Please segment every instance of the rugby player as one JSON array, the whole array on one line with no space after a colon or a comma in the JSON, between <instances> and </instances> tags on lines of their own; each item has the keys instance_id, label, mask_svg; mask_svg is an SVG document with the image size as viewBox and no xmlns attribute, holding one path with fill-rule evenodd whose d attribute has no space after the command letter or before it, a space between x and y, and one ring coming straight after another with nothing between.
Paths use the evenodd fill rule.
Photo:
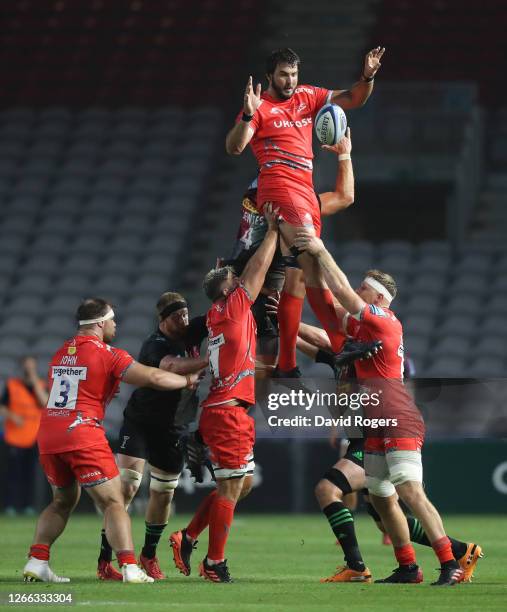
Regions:
<instances>
[{"instance_id":1,"label":"rugby player","mask_svg":"<svg viewBox=\"0 0 507 612\"><path fill-rule=\"evenodd\" d=\"M255 438L255 424L248 411L255 403L255 383L256 327L251 307L260 292L275 252L278 236L277 214L270 204L263 209L269 226L264 239L239 278L230 267L217 268L209 272L204 279L204 291L213 304L207 316L209 365L212 379L208 396L204 401L199 427L204 442L209 448L210 456L218 487L204 499L189 525L184 529L172 534L170 538L176 567L185 575L190 575L190 556L200 534L209 524L209 543L207 555L200 565L200 575L211 582L232 582L225 558L225 549L237 502L251 490L254 466L253 449Z\"/></svg>"},{"instance_id":2,"label":"rugby player","mask_svg":"<svg viewBox=\"0 0 507 612\"><path fill-rule=\"evenodd\" d=\"M278 297L281 291L304 300L305 290L302 272L296 258L292 256L283 257L278 246L263 287L252 308L257 326L257 377L262 373L259 364L271 368L275 365L278 353L278 327L273 322L266 309L270 297ZM267 228L265 218L257 209L257 195L258 179L256 178L249 186L243 198L241 220L236 239L230 258L221 263L233 266L236 274L240 275L248 261L262 242ZM345 209L354 202L354 177L351 157L352 145L349 127L345 136L334 146L323 145L323 149L335 154L338 162L337 173L334 191L316 194L319 204L322 216L329 216ZM294 354L291 358L295 364L295 345L291 350ZM286 321L281 321L282 327Z\"/></svg>"},{"instance_id":3,"label":"rugby player","mask_svg":"<svg viewBox=\"0 0 507 612\"><path fill-rule=\"evenodd\" d=\"M257 207L261 213L266 202L271 201L279 209L284 222L280 227L282 238L282 255L287 256L292 252L303 269L308 300L317 317L328 333L334 352L338 352L342 345L339 322L333 307L333 298L311 257L294 249L294 239L297 231L303 227L311 228L316 235L320 235L321 219L319 207L312 180L312 123L320 108L328 102L336 103L346 110L362 106L371 94L375 75L379 68L384 49L377 46L366 55L360 80L348 90L330 90L309 85L298 85L299 56L289 48L274 51L266 60L267 89L263 94L259 83L254 90L251 76L248 80L245 91L242 112L226 138L226 152L238 156L250 143L259 167ZM300 377L295 360L295 345L304 300L299 296L283 291L280 301L280 344L277 377Z\"/></svg>"},{"instance_id":4,"label":"rugby player","mask_svg":"<svg viewBox=\"0 0 507 612\"><path fill-rule=\"evenodd\" d=\"M345 554L345 565L338 568L334 575L321 580L321 582L371 582L371 573L364 564L356 537L350 497L361 490L368 514L372 517L383 536L388 536L380 517L371 504L365 483L364 460L364 437L341 441L348 443L342 457L326 472L315 488L315 493L317 500ZM353 363L359 359L369 359L381 349L369 342L364 343L348 340L343 351L331 358L331 346L325 331L317 327L301 322L297 344L299 350L317 362L328 364L333 370L338 384L345 388L357 379ZM452 551L465 573L464 582L471 582L477 562L482 556L482 548L474 543L468 543L449 537L452 547ZM426 546L431 545L418 519L412 516L406 516L411 541ZM413 377L414 365L404 360L404 379ZM266 307L273 315L277 316L277 303L275 299ZM376 271L370 271L366 274L376 276ZM384 537L383 544L392 543Z\"/></svg>"},{"instance_id":5,"label":"rugby player","mask_svg":"<svg viewBox=\"0 0 507 612\"><path fill-rule=\"evenodd\" d=\"M105 533L115 552L121 569L123 582L146 583L154 581L136 563L132 538L130 520L124 506L118 469L101 423L108 403L117 391L121 382L163 390L174 390L193 386L199 377L195 374L183 376L137 363L127 352L109 345L115 334L116 325L112 306L100 297L83 300L77 310L78 332L55 353L49 368L49 399L43 411L38 436L40 462L53 491L53 500L40 515L28 560L22 572L26 581L69 582L69 578L56 575L49 566L50 548L63 531L84 487L104 515Z\"/></svg>"},{"instance_id":6,"label":"rugby player","mask_svg":"<svg viewBox=\"0 0 507 612\"><path fill-rule=\"evenodd\" d=\"M396 418L400 423L387 424L380 437L375 431L369 433L365 441L364 465L367 485L372 503L391 539L399 566L391 576L376 582L403 583L417 583L423 580L422 572L416 562L415 552L411 543L408 524L398 502L398 495L419 521L440 562L440 577L432 585L451 586L463 580L466 575L453 555L451 542L445 533L440 515L428 499L422 486L422 469L421 452L424 436L423 420L411 397L403 386L403 339L402 326L389 307L396 294L396 284L390 275L377 271L370 271L356 292L351 287L346 277L322 243L312 232L301 230L296 237L295 245L314 257L331 290L342 306L347 333L360 341L381 340L384 349L368 360L355 362L358 380L365 388L382 394L380 406L384 416Z\"/></svg>"},{"instance_id":7,"label":"rugby player","mask_svg":"<svg viewBox=\"0 0 507 612\"><path fill-rule=\"evenodd\" d=\"M175 423L175 417L182 393L180 389L167 391L149 388L134 389L125 409L123 423L119 433L119 448L117 457L125 506L127 509L136 494L141 483L146 461L150 469L149 499L145 515L145 541L138 562L148 575L157 580L165 578L156 555L157 546L168 521L171 503L183 465L183 455L178 443L186 427ZM139 353L138 363L183 375L198 373L207 367L207 360L199 357L199 348L207 333L204 316L195 317L190 322L187 302L178 292L164 292L156 304L158 327L144 342ZM111 563L112 551L103 529L97 572L98 577L103 580L121 580L121 575Z\"/></svg>"}]
</instances>

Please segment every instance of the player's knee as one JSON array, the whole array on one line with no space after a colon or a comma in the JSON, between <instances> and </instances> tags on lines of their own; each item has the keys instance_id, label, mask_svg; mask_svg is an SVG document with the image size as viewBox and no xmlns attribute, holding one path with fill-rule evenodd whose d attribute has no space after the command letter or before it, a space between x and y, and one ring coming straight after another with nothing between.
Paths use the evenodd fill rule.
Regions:
<instances>
[{"instance_id":1,"label":"player's knee","mask_svg":"<svg viewBox=\"0 0 507 612\"><path fill-rule=\"evenodd\" d=\"M326 479L321 479L315 487L314 492L316 498L320 506L322 507L334 501L339 501L343 498L343 494L341 490Z\"/></svg>"},{"instance_id":2,"label":"player's knee","mask_svg":"<svg viewBox=\"0 0 507 612\"><path fill-rule=\"evenodd\" d=\"M179 483L179 473L175 474L164 473L153 471L151 471L150 480L150 493L165 495L169 494L172 496Z\"/></svg>"},{"instance_id":3,"label":"player's knee","mask_svg":"<svg viewBox=\"0 0 507 612\"><path fill-rule=\"evenodd\" d=\"M407 480L396 487L396 489L401 499L411 508L428 502L427 497L422 487L421 483L414 481Z\"/></svg>"},{"instance_id":4,"label":"player's knee","mask_svg":"<svg viewBox=\"0 0 507 612\"><path fill-rule=\"evenodd\" d=\"M249 495L253 487L253 478L249 477L246 477L243 482L243 484L240 495L238 501L242 500L243 499L248 495Z\"/></svg>"}]
</instances>

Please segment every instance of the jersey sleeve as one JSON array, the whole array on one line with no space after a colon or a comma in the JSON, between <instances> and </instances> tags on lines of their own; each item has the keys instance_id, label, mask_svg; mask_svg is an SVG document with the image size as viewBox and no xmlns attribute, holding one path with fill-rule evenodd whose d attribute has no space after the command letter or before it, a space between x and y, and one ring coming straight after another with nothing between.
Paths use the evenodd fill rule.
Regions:
<instances>
[{"instance_id":1,"label":"jersey sleeve","mask_svg":"<svg viewBox=\"0 0 507 612\"><path fill-rule=\"evenodd\" d=\"M239 285L227 298L226 303L226 309L225 313L227 318L238 321L243 319L245 315L250 309L253 303L250 295L243 285Z\"/></svg>"},{"instance_id":2,"label":"jersey sleeve","mask_svg":"<svg viewBox=\"0 0 507 612\"><path fill-rule=\"evenodd\" d=\"M121 379L123 375L130 365L134 362L134 358L128 353L124 350L115 348L111 348L110 366L110 371L115 378Z\"/></svg>"},{"instance_id":3,"label":"jersey sleeve","mask_svg":"<svg viewBox=\"0 0 507 612\"><path fill-rule=\"evenodd\" d=\"M332 94L332 90L320 87L313 87L314 92L314 96L308 96L312 98L313 104L312 112L316 114L320 108L329 102Z\"/></svg>"},{"instance_id":4,"label":"jersey sleeve","mask_svg":"<svg viewBox=\"0 0 507 612\"><path fill-rule=\"evenodd\" d=\"M150 340L142 346L139 358L141 364L151 367L159 367L161 360L166 356L171 354L168 350L168 345L164 342L160 342L156 340Z\"/></svg>"},{"instance_id":5,"label":"jersey sleeve","mask_svg":"<svg viewBox=\"0 0 507 612\"><path fill-rule=\"evenodd\" d=\"M358 331L360 326L360 324L358 320L346 313L343 320L343 327L346 335L352 338L356 337Z\"/></svg>"},{"instance_id":6,"label":"jersey sleeve","mask_svg":"<svg viewBox=\"0 0 507 612\"><path fill-rule=\"evenodd\" d=\"M390 316L383 308L370 304L366 304L361 313L360 321L362 325L367 327L378 333L386 330L390 323Z\"/></svg>"}]
</instances>

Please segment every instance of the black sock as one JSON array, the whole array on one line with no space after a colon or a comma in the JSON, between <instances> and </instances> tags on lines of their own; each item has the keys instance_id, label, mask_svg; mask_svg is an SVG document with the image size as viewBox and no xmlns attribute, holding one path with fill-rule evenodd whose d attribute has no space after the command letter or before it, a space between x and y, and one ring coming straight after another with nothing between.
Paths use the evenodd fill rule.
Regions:
<instances>
[{"instance_id":1,"label":"black sock","mask_svg":"<svg viewBox=\"0 0 507 612\"><path fill-rule=\"evenodd\" d=\"M151 558L155 557L156 553L156 549L159 542L161 536L167 524L158 525L154 524L145 523L146 527L145 536L145 542L142 551L142 555L147 558Z\"/></svg>"},{"instance_id":2,"label":"black sock","mask_svg":"<svg viewBox=\"0 0 507 612\"><path fill-rule=\"evenodd\" d=\"M431 544L420 523L415 517L407 516L407 521L409 528L411 541L426 546L431 547ZM460 558L466 553L467 548L467 544L453 538L449 537L453 554L456 560Z\"/></svg>"},{"instance_id":3,"label":"black sock","mask_svg":"<svg viewBox=\"0 0 507 612\"><path fill-rule=\"evenodd\" d=\"M315 360L316 363L322 363L326 364L332 368L333 370L334 366L334 359L332 354L324 350L320 349L319 349L316 355Z\"/></svg>"},{"instance_id":4,"label":"black sock","mask_svg":"<svg viewBox=\"0 0 507 612\"><path fill-rule=\"evenodd\" d=\"M105 529L101 529L101 544L99 557L98 561L103 560L107 562L111 562L112 558L112 549L106 537Z\"/></svg>"},{"instance_id":5,"label":"black sock","mask_svg":"<svg viewBox=\"0 0 507 612\"><path fill-rule=\"evenodd\" d=\"M342 502L333 502L324 508L323 511L327 518L333 532L342 547L347 565L350 568L357 571L364 571L365 567L359 548L355 532L354 521L352 515Z\"/></svg>"}]
</instances>

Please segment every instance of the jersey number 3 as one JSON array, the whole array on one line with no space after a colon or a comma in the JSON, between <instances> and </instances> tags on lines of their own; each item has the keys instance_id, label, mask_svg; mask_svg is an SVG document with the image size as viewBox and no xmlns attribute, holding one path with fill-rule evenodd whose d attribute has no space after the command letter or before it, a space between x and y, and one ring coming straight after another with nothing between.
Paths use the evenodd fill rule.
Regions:
<instances>
[{"instance_id":1,"label":"jersey number 3","mask_svg":"<svg viewBox=\"0 0 507 612\"><path fill-rule=\"evenodd\" d=\"M67 368L59 366L53 366L51 374L53 381L47 407L51 409L64 409L71 410L75 409L79 385L80 380L86 380L87 371L87 367Z\"/></svg>"}]
</instances>

